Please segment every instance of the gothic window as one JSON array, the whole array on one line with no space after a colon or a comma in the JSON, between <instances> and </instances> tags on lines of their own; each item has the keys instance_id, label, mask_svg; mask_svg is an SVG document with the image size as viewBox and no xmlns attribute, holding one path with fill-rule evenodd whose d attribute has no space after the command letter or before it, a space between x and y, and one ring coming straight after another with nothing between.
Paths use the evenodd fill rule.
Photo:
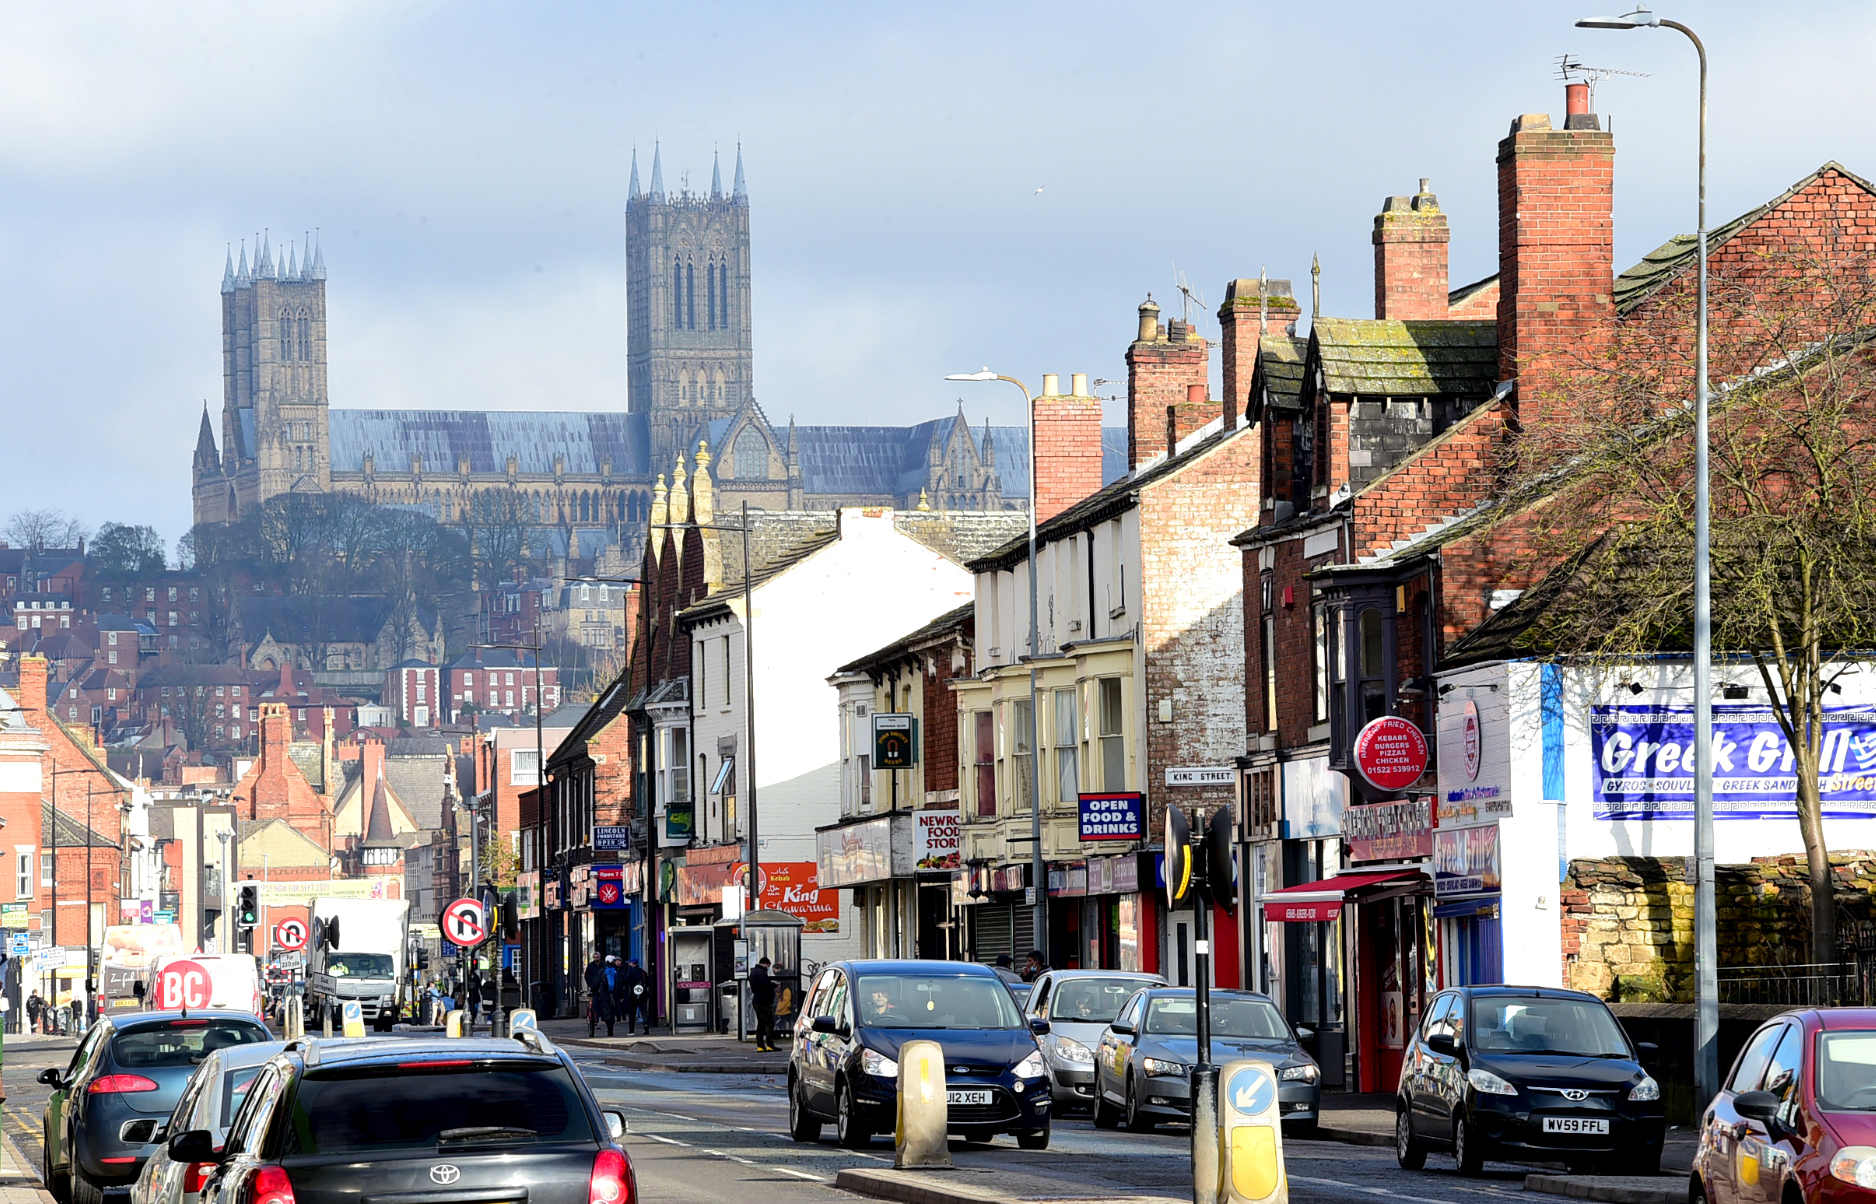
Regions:
<instances>
[{"instance_id":1,"label":"gothic window","mask_svg":"<svg viewBox=\"0 0 1876 1204\"><path fill-rule=\"evenodd\" d=\"M689 371L681 369L678 376L678 395L681 400L687 401L691 400Z\"/></svg>"},{"instance_id":2,"label":"gothic window","mask_svg":"<svg viewBox=\"0 0 1876 1204\"><path fill-rule=\"evenodd\" d=\"M718 295L720 307L720 327L727 329L729 325L729 276L727 259L719 263L720 283Z\"/></svg>"},{"instance_id":3,"label":"gothic window","mask_svg":"<svg viewBox=\"0 0 1876 1204\"><path fill-rule=\"evenodd\" d=\"M694 264L687 258L684 266L685 282L685 324L687 329L696 330L696 322L694 288Z\"/></svg>"},{"instance_id":4,"label":"gothic window","mask_svg":"<svg viewBox=\"0 0 1876 1204\"><path fill-rule=\"evenodd\" d=\"M681 328L683 324L683 265L680 257L674 257L672 283L672 323L675 328Z\"/></svg>"},{"instance_id":5,"label":"gothic window","mask_svg":"<svg viewBox=\"0 0 1876 1204\"><path fill-rule=\"evenodd\" d=\"M294 326L288 311L281 310L277 324L279 339L279 356L284 362L296 359L293 344Z\"/></svg>"},{"instance_id":6,"label":"gothic window","mask_svg":"<svg viewBox=\"0 0 1876 1204\"><path fill-rule=\"evenodd\" d=\"M717 303L718 299L717 286L718 278L714 258L707 267L707 288L706 292L707 308L707 328L714 331L717 327Z\"/></svg>"},{"instance_id":7,"label":"gothic window","mask_svg":"<svg viewBox=\"0 0 1876 1204\"><path fill-rule=\"evenodd\" d=\"M296 320L300 353L299 359L311 361L310 316L303 310Z\"/></svg>"},{"instance_id":8,"label":"gothic window","mask_svg":"<svg viewBox=\"0 0 1876 1204\"><path fill-rule=\"evenodd\" d=\"M764 479L768 474L768 454L766 442L754 428L746 428L738 437L734 445L734 455L735 477L740 480Z\"/></svg>"},{"instance_id":9,"label":"gothic window","mask_svg":"<svg viewBox=\"0 0 1876 1204\"><path fill-rule=\"evenodd\" d=\"M724 377L722 372L719 368L715 373L714 388L714 400L720 403L725 400L725 386Z\"/></svg>"}]
</instances>

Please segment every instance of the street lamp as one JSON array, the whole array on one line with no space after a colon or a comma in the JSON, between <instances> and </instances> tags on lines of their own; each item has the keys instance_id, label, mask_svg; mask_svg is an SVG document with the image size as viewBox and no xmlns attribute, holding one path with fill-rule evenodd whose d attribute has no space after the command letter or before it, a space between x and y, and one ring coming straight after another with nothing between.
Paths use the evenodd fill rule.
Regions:
<instances>
[{"instance_id":1,"label":"street lamp","mask_svg":"<svg viewBox=\"0 0 1876 1204\"><path fill-rule=\"evenodd\" d=\"M1694 651L1696 748L1695 907L1696 1014L1695 1075L1699 1102L1711 1099L1719 1090L1716 909L1715 902L1711 688L1711 618L1709 544L1709 481L1708 282L1706 198L1707 58L1703 43L1687 25L1658 17L1641 5L1623 16L1583 18L1576 27L1598 29L1670 28L1681 32L1692 42L1699 59L1698 253L1698 296L1696 350L1696 489L1694 591Z\"/></svg>"},{"instance_id":2,"label":"street lamp","mask_svg":"<svg viewBox=\"0 0 1876 1204\"><path fill-rule=\"evenodd\" d=\"M1039 692L1036 662L1039 652L1037 564L1037 502L1036 445L1034 401L1025 384L1016 378L998 374L986 367L977 372L947 375L946 380L981 382L1000 381L1015 385L1025 396L1029 434L1028 474L1029 492L1028 562L1029 624L1029 659L1030 710L1029 714L1030 780L1032 799L1032 875L1034 895L1033 933L1037 948L1044 954L1044 966L1049 964L1050 945L1047 918L1047 882L1041 831L1041 795L1039 781L1040 748L1038 738Z\"/></svg>"}]
</instances>

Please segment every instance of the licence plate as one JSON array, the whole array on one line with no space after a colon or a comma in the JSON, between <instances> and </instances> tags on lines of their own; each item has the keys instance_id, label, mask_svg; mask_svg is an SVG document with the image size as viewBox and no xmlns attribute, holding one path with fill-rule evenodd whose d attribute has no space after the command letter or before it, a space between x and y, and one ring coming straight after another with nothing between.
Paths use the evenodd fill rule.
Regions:
<instances>
[{"instance_id":1,"label":"licence plate","mask_svg":"<svg viewBox=\"0 0 1876 1204\"><path fill-rule=\"evenodd\" d=\"M1605 1119L1570 1117L1544 1117L1543 1122L1543 1132L1550 1133L1603 1135L1609 1134L1609 1121Z\"/></svg>"},{"instance_id":2,"label":"licence plate","mask_svg":"<svg viewBox=\"0 0 1876 1204\"><path fill-rule=\"evenodd\" d=\"M949 1089L947 1093L947 1104L974 1104L987 1105L992 1102L992 1092L988 1090L971 1090Z\"/></svg>"}]
</instances>

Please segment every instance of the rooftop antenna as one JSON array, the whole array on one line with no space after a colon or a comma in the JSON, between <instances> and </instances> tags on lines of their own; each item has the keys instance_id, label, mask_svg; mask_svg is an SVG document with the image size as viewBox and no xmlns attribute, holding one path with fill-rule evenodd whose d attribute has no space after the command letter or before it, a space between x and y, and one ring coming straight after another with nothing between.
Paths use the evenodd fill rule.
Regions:
<instances>
[{"instance_id":1,"label":"rooftop antenna","mask_svg":"<svg viewBox=\"0 0 1876 1204\"><path fill-rule=\"evenodd\" d=\"M1186 274L1178 269L1175 262L1173 266L1176 290L1182 295L1182 319L1187 329L1192 329L1191 309L1195 300L1203 313L1206 305L1202 292L1196 292L1190 288Z\"/></svg>"},{"instance_id":2,"label":"rooftop antenna","mask_svg":"<svg viewBox=\"0 0 1876 1204\"><path fill-rule=\"evenodd\" d=\"M1558 56L1556 78L1569 82L1587 82L1589 89L1588 97L1590 110L1595 112L1595 90L1600 80L1613 76L1647 78L1650 73L1587 66L1566 53Z\"/></svg>"}]
</instances>

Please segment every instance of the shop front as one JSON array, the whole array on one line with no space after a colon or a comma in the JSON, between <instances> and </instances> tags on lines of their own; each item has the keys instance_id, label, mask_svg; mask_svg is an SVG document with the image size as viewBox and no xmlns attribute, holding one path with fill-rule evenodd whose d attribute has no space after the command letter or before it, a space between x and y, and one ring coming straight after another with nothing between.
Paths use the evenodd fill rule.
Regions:
<instances>
[{"instance_id":1,"label":"shop front","mask_svg":"<svg viewBox=\"0 0 1876 1204\"><path fill-rule=\"evenodd\" d=\"M1140 971L1151 958L1143 956L1143 948L1153 948L1151 897L1140 894L1142 853L1127 853L1075 861L1049 863L1049 885L1053 963L1056 968L1092 968ZM1153 855L1148 854L1147 881L1151 884Z\"/></svg>"},{"instance_id":2,"label":"shop front","mask_svg":"<svg viewBox=\"0 0 1876 1204\"><path fill-rule=\"evenodd\" d=\"M1036 947L1034 917L1035 910L1026 893L1029 883L1030 862L965 866L952 881L952 898L966 932L966 959L989 964L1004 954L1020 965L1027 952Z\"/></svg>"}]
</instances>

